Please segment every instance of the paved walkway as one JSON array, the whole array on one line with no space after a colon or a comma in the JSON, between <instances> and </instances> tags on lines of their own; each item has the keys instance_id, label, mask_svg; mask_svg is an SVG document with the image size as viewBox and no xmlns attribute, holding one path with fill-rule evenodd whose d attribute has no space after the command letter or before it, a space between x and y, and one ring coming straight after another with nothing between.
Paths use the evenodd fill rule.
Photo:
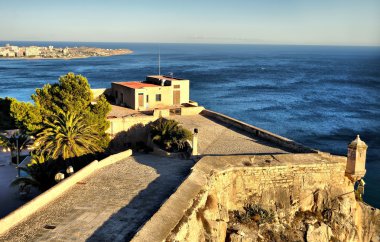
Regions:
<instances>
[{"instance_id":1,"label":"paved walkway","mask_svg":"<svg viewBox=\"0 0 380 242\"><path fill-rule=\"evenodd\" d=\"M199 149L199 153L203 155L231 155L238 154L242 155L247 154L271 154L288 153L287 151L275 144L265 141L246 132L242 131L220 122L208 118L201 115L195 115L191 116L171 116L179 122L185 127L192 131L197 127L199 132L198 137Z\"/></svg>"},{"instance_id":2,"label":"paved walkway","mask_svg":"<svg viewBox=\"0 0 380 242\"><path fill-rule=\"evenodd\" d=\"M140 154L126 159L97 171L81 183L76 185L58 199L9 231L2 238L0 235L0 241L114 241L127 241L132 238L137 231L158 209L161 205L175 190L188 174L194 162L187 160L180 160ZM288 153L284 149L239 130L200 115L192 116L172 116L190 130L199 128L199 152L203 155L265 154ZM52 230L45 227L50 225Z\"/></svg>"},{"instance_id":3,"label":"paved walkway","mask_svg":"<svg viewBox=\"0 0 380 242\"><path fill-rule=\"evenodd\" d=\"M0 235L0 241L106 241L123 241L131 239L138 229L157 211L160 206L175 190L188 174L193 164L193 161L170 159L150 155L141 154L126 159L104 168L96 172L81 183L76 185L58 199L50 204L45 208L10 230L2 238ZM45 229L46 225L57 226L53 229Z\"/></svg>"}]
</instances>

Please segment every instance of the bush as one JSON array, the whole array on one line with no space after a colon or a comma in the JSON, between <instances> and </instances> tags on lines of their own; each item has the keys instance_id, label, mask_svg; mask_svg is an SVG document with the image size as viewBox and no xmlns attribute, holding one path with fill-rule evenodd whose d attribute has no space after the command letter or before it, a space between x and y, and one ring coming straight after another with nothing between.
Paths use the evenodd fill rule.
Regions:
<instances>
[{"instance_id":1,"label":"bush","mask_svg":"<svg viewBox=\"0 0 380 242\"><path fill-rule=\"evenodd\" d=\"M186 147L186 141L192 139L192 132L187 129L179 125L178 121L172 120L168 120L163 118L159 118L158 120L151 124L150 131L153 142L163 149L169 152L177 152L184 151Z\"/></svg>"},{"instance_id":2,"label":"bush","mask_svg":"<svg viewBox=\"0 0 380 242\"><path fill-rule=\"evenodd\" d=\"M237 211L237 210L233 211L233 218L239 222L240 223L247 224L252 222L256 222L257 224L268 223L272 223L274 220L274 213L272 210L268 211L256 204L248 204L243 207L244 211L244 212Z\"/></svg>"}]
</instances>

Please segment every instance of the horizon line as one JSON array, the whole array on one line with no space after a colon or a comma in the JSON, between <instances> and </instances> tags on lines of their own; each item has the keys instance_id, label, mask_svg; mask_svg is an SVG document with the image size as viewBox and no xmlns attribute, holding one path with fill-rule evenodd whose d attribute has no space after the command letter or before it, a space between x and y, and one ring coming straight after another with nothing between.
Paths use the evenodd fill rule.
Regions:
<instances>
[{"instance_id":1,"label":"horizon line","mask_svg":"<svg viewBox=\"0 0 380 242\"><path fill-rule=\"evenodd\" d=\"M355 44L357 45L351 44L302 44L292 43L294 44L288 43L225 43L205 42L201 43L197 42L166 42L144 41L139 42L117 41L77 41L69 40L71 41L53 40L0 40L0 42L45 42L66 43L64 42L73 43L114 43L137 44L177 44L200 45L258 45L281 46L310 46L343 47L380 47L380 44L376 45L364 44Z\"/></svg>"}]
</instances>

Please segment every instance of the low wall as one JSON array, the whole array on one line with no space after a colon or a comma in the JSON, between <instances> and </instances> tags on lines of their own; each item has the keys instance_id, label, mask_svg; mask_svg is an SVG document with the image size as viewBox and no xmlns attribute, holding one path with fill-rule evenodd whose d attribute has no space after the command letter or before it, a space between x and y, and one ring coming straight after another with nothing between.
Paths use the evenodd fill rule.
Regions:
<instances>
[{"instance_id":1,"label":"low wall","mask_svg":"<svg viewBox=\"0 0 380 242\"><path fill-rule=\"evenodd\" d=\"M290 150L297 153L317 153L320 151L305 146L294 141L281 136L275 134L263 129L254 126L230 117L223 114L212 111L206 109L201 112L201 115L215 119L222 122L233 126L241 130L245 131L263 139L274 143L280 146Z\"/></svg>"},{"instance_id":2,"label":"low wall","mask_svg":"<svg viewBox=\"0 0 380 242\"><path fill-rule=\"evenodd\" d=\"M378 228L374 224L376 219L380 221L380 211L366 208L363 204L356 202L353 190L353 185L345 175L346 157L341 157L315 153L311 154L286 154L270 156L244 156L204 157L193 167L190 175L135 236L132 241L226 241L228 223L230 212L241 209L246 203L258 204L265 209L275 211L275 220L281 228L280 222L292 221L301 212L326 211L322 209L334 207L333 217L336 221L337 227L333 227L334 236L340 241L368 241L376 235ZM249 241L250 237L245 237L240 234L240 239L233 241ZM288 226L293 226L290 222Z\"/></svg>"},{"instance_id":3,"label":"low wall","mask_svg":"<svg viewBox=\"0 0 380 242\"><path fill-rule=\"evenodd\" d=\"M192 101L194 100L189 100L189 104L193 106L198 106L198 102Z\"/></svg>"},{"instance_id":4,"label":"low wall","mask_svg":"<svg viewBox=\"0 0 380 242\"><path fill-rule=\"evenodd\" d=\"M111 89L109 88L100 88L96 89L91 89L93 95L93 99L95 100L99 98L99 96L104 95L102 94L107 95L109 95L111 93Z\"/></svg>"},{"instance_id":5,"label":"low wall","mask_svg":"<svg viewBox=\"0 0 380 242\"><path fill-rule=\"evenodd\" d=\"M165 109L161 110L154 110L152 115L131 116L126 117L122 118L111 118L107 120L110 121L110 127L106 132L112 136L114 136L118 133L123 131L127 131L134 126L137 125L141 124L145 126L147 124L156 120L160 117L169 117L170 115L170 110L168 109ZM187 107L182 107L180 108L181 112L180 115L196 115L200 113L204 110L204 107L200 106L191 106Z\"/></svg>"},{"instance_id":6,"label":"low wall","mask_svg":"<svg viewBox=\"0 0 380 242\"><path fill-rule=\"evenodd\" d=\"M0 234L2 234L34 213L56 199L72 187L78 182L84 179L90 175L95 171L99 169L112 164L116 162L126 158L132 155L132 150L128 150L123 152L110 156L100 161L94 161L80 170L48 190L41 194L22 206L12 212L5 217L0 220Z\"/></svg>"},{"instance_id":7,"label":"low wall","mask_svg":"<svg viewBox=\"0 0 380 242\"><path fill-rule=\"evenodd\" d=\"M187 107L181 107L181 116L197 115L203 111L204 109L204 107L202 106L196 106L192 107L191 106Z\"/></svg>"},{"instance_id":8,"label":"low wall","mask_svg":"<svg viewBox=\"0 0 380 242\"><path fill-rule=\"evenodd\" d=\"M170 115L170 110L168 109L155 109L153 113L153 116L157 118L162 117L169 117Z\"/></svg>"}]
</instances>

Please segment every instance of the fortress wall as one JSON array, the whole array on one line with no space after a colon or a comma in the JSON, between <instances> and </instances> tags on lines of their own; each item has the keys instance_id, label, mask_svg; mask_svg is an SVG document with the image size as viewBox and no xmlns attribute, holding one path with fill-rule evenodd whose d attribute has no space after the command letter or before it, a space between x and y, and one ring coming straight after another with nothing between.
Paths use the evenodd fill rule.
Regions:
<instances>
[{"instance_id":1,"label":"fortress wall","mask_svg":"<svg viewBox=\"0 0 380 242\"><path fill-rule=\"evenodd\" d=\"M83 180L97 170L104 167L124 159L132 155L132 150L128 150L114 155L112 155L100 161L94 161L69 177L65 179L51 188L41 194L22 206L12 212L0 220L0 234L4 233L11 228L50 203L59 197L65 192L77 184L78 182Z\"/></svg>"},{"instance_id":2,"label":"fortress wall","mask_svg":"<svg viewBox=\"0 0 380 242\"><path fill-rule=\"evenodd\" d=\"M356 202L353 191L353 185L345 175L346 157L316 154L285 154L270 156L242 156L206 157L200 160L194 167L191 174L159 210L134 237L133 241L225 241L230 212L234 210L241 210L245 204L258 204L265 209L274 211L277 221L290 221L294 218L297 211L321 211L327 206L335 206L333 211L348 215L345 217L335 216L343 220L338 224L343 224L339 234L333 234L342 241L352 238L356 241L367 241L377 232L368 225L366 230L361 230L362 223L371 223L368 219L361 221L363 216L372 217L376 212L379 220L380 212L364 208L362 204Z\"/></svg>"},{"instance_id":3,"label":"fortress wall","mask_svg":"<svg viewBox=\"0 0 380 242\"><path fill-rule=\"evenodd\" d=\"M218 120L226 124L232 125L232 126L250 133L253 135L269 141L279 145L294 152L301 153L315 153L319 151L310 148L305 146L294 141L281 136L275 134L263 129L254 126L243 122L239 120L232 118L223 114L212 111L206 109L201 112L201 115Z\"/></svg>"}]
</instances>

